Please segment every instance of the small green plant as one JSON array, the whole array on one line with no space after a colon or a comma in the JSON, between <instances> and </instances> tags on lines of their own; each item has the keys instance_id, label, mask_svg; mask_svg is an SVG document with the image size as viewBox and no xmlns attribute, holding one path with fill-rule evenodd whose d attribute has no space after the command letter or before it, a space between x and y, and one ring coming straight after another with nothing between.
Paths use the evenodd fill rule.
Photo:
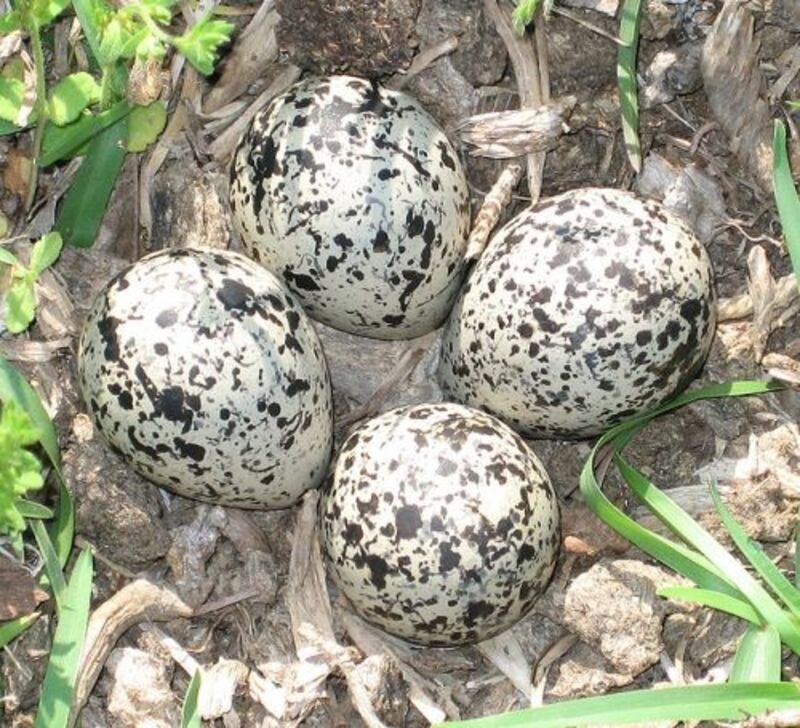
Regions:
<instances>
[{"instance_id":1,"label":"small green plant","mask_svg":"<svg viewBox=\"0 0 800 728\"><path fill-rule=\"evenodd\" d=\"M30 491L40 490L44 483L41 464L37 457L27 448L39 442L39 432L33 427L27 414L15 402L11 401L2 406L0 413L0 534L5 535L11 540L17 552L21 554L21 534L26 526L25 517L36 505L24 499Z\"/></svg>"},{"instance_id":2,"label":"small green plant","mask_svg":"<svg viewBox=\"0 0 800 728\"><path fill-rule=\"evenodd\" d=\"M181 714L181 728L201 728L201 719L199 709L198 700L201 683L201 672L199 668L192 677L183 702Z\"/></svg>"},{"instance_id":3,"label":"small green plant","mask_svg":"<svg viewBox=\"0 0 800 728\"><path fill-rule=\"evenodd\" d=\"M5 326L10 333L19 333L27 329L35 317L36 301L35 284L42 272L56 261L62 248L62 239L58 233L50 233L45 235L32 246L29 266L24 266L15 255L5 248L0 247L0 280L2 280L2 271L5 267L9 281L5 295Z\"/></svg>"},{"instance_id":4,"label":"small green plant","mask_svg":"<svg viewBox=\"0 0 800 728\"><path fill-rule=\"evenodd\" d=\"M800 201L794 184L787 151L785 125L777 119L774 123L773 144L773 178L775 198L787 247L798 283L800 288Z\"/></svg>"},{"instance_id":5,"label":"small green plant","mask_svg":"<svg viewBox=\"0 0 800 728\"><path fill-rule=\"evenodd\" d=\"M211 74L219 47L229 39L233 26L206 13L179 36L166 31L172 26L176 0L145 0L117 5L101 0L73 0L72 4L97 72L93 75L83 71L67 75L47 92L41 30L69 8L70 0L11 0L11 11L0 17L0 33L21 30L28 35L33 57L36 83L34 104L28 103L22 70L0 76L0 135L16 133L34 127L33 178L29 181L27 206L34 201L38 169L80 154L86 157L64 200L55 223L67 244L87 247L93 243L115 181L128 151L141 151L156 139L166 124L166 109L157 98L161 87L157 84L155 93L147 88L160 73L160 64L170 47L176 49L202 74Z\"/></svg>"},{"instance_id":6,"label":"small green plant","mask_svg":"<svg viewBox=\"0 0 800 728\"><path fill-rule=\"evenodd\" d=\"M72 501L63 479L54 427L35 391L23 376L0 357L0 519L0 533L19 549L24 528L29 527L35 538L45 566L45 575L40 579L42 586L49 587L55 599L57 624L41 694L35 725L41 728L66 728L69 724L69 715L89 614L93 575L92 553L85 550L79 554L67 580L63 571L72 551L74 531L74 513ZM58 504L55 513L50 509L24 498L25 494L44 485L41 463L27 448L38 444L46 455L59 486ZM39 615L35 613L0 624L0 649L8 644L33 624ZM53 519L49 533L41 519Z\"/></svg>"}]
</instances>

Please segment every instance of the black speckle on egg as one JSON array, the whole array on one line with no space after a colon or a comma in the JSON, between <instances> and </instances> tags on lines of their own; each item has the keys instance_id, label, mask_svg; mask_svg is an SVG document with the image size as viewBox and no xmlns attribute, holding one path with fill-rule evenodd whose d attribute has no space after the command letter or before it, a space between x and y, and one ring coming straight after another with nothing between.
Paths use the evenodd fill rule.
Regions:
<instances>
[{"instance_id":1,"label":"black speckle on egg","mask_svg":"<svg viewBox=\"0 0 800 728\"><path fill-rule=\"evenodd\" d=\"M559 508L546 472L532 451L512 430L490 415L455 404L424 404L390 411L360 426L343 444L331 478L320 502L321 537L334 580L356 609L367 620L396 636L430 646L452 646L482 641L510 627L529 610L546 585L555 566L559 541Z\"/></svg>"},{"instance_id":2,"label":"black speckle on egg","mask_svg":"<svg viewBox=\"0 0 800 728\"><path fill-rule=\"evenodd\" d=\"M442 323L453 304L465 270L464 254L470 225L469 190L458 155L431 116L411 97L350 76L304 79L258 113L239 144L232 163L230 193L234 220L249 255L285 279L311 317L351 333L386 339L410 338L429 332Z\"/></svg>"},{"instance_id":3,"label":"black speckle on egg","mask_svg":"<svg viewBox=\"0 0 800 728\"><path fill-rule=\"evenodd\" d=\"M293 504L305 490L320 484L332 449L332 394L321 345L308 319L275 276L240 254L186 249L162 251L141 259L101 291L87 319L79 345L79 374L85 401L97 425L113 447L143 476L188 497L245 508L279 508Z\"/></svg>"},{"instance_id":4,"label":"black speckle on egg","mask_svg":"<svg viewBox=\"0 0 800 728\"><path fill-rule=\"evenodd\" d=\"M493 237L462 291L445 328L438 378L447 397L485 410L532 437L584 437L598 434L623 418L658 405L686 386L702 365L711 345L715 324L713 273L708 256L688 226L658 204L619 190L579 189L559 195L516 217ZM548 388L551 381L564 382L557 393Z\"/></svg>"}]
</instances>

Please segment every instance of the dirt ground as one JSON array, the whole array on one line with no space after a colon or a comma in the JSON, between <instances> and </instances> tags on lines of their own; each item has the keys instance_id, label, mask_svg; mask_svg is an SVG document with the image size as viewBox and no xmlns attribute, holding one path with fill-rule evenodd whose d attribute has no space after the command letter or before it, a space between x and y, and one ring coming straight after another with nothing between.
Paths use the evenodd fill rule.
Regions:
<instances>
[{"instance_id":1,"label":"dirt ground","mask_svg":"<svg viewBox=\"0 0 800 728\"><path fill-rule=\"evenodd\" d=\"M555 578L533 612L507 633L477 647L452 650L415 649L381 634L359 620L325 580L313 535L314 494L299 507L277 512L245 512L200 504L159 490L133 473L105 445L84 413L76 385L75 338L96 292L124 265L150 251L172 246L238 247L227 206L227 166L235 143L254 112L305 72L345 72L404 87L434 114L462 153L471 183L473 214L509 161L472 156L461 123L473 114L532 106L528 87L518 87L531 68L515 67L494 20L508 15L491 0L266 0L262 5L236 3L238 32L216 75L206 80L176 61L169 68L169 124L160 141L145 154L129 156L96 245L90 251L68 249L42 283L38 322L26 337L0 336L0 351L31 378L53 415L61 438L65 472L76 502L79 544L92 546L98 567L92 607L100 612L79 690L84 728L177 725L182 697L198 663L206 669L200 706L210 725L412 726L514 710L537 702L603 693L624 687L724 680L743 622L655 596L658 588L681 581L601 526L581 503L577 478L590 442L533 441L562 500L564 546ZM713 259L720 299L720 323L709 360L696 384L774 374L800 380L800 305L780 235L769 179L771 118L788 118L784 101L800 98L800 1L647 0L638 65L644 168L636 175L625 157L616 93L617 0L563 0L537 35L558 123L538 180L538 150L520 158L529 165L502 219L529 205L531 186L541 184L541 197L586 185L627 188L661 200L692 224ZM705 402L662 419L630 445L630 459L717 534L707 483L717 482L735 514L783 567L791 569L792 535L800 501L800 392L790 389L766 397ZM398 405L441 398L434 377L437 334L406 343L364 340L319 325L335 388L338 437L360 418ZM46 663L52 620L45 616L2 655L5 721L11 727L30 725ZM0 195L2 212L22 230L22 202L7 184ZM658 529L613 479L604 485L610 498ZM30 141L5 138L0 143L6 181L14 154ZM43 178L44 198L56 196L69 169ZM46 230L54 212L50 202L38 211L33 223ZM798 674L794 657L785 664L787 674ZM800 148L794 138L795 169L800 169Z\"/></svg>"}]
</instances>

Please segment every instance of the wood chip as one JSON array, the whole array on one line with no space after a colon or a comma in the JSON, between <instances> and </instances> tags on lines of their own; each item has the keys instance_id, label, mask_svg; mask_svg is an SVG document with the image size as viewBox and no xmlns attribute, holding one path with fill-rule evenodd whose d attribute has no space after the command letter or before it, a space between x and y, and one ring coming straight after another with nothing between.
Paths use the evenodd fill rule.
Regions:
<instances>
[{"instance_id":1,"label":"wood chip","mask_svg":"<svg viewBox=\"0 0 800 728\"><path fill-rule=\"evenodd\" d=\"M526 155L532 152L544 152L554 147L561 135L569 130L564 121L578 100L573 96L568 96L556 101L536 108L484 113L471 116L461 122L457 128L462 140L473 147L470 151L470 155L499 159L513 158Z\"/></svg>"},{"instance_id":2,"label":"wood chip","mask_svg":"<svg viewBox=\"0 0 800 728\"><path fill-rule=\"evenodd\" d=\"M243 95L251 84L270 75L278 59L278 46L275 34L275 27L277 23L277 14L274 8L274 0L263 0L259 9L236 40L232 50L227 56L219 78L205 97L202 106L204 114L216 111Z\"/></svg>"},{"instance_id":3,"label":"wood chip","mask_svg":"<svg viewBox=\"0 0 800 728\"><path fill-rule=\"evenodd\" d=\"M172 591L145 579L138 579L124 587L94 611L89 620L77 678L69 724L70 728L74 727L81 711L85 704L109 654L122 634L136 624L145 621L168 621L176 618L192 616L193 610Z\"/></svg>"},{"instance_id":4,"label":"wood chip","mask_svg":"<svg viewBox=\"0 0 800 728\"><path fill-rule=\"evenodd\" d=\"M477 645L477 649L501 672L506 676L517 689L524 695L527 702L531 705L534 695L534 691L531 679L531 670L524 653L512 630L507 630L495 637L481 642Z\"/></svg>"},{"instance_id":5,"label":"wood chip","mask_svg":"<svg viewBox=\"0 0 800 728\"><path fill-rule=\"evenodd\" d=\"M772 190L771 116L767 100L761 95L767 84L759 65L758 41L754 36L754 18L745 0L726 0L706 39L703 49L701 65L705 90L716 120L729 138L732 150L765 192Z\"/></svg>"}]
</instances>

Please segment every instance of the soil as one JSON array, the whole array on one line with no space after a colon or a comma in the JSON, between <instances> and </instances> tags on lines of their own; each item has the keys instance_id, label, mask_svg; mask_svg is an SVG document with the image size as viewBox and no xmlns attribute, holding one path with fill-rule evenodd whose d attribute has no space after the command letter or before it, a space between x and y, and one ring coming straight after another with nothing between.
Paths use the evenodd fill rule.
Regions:
<instances>
[{"instance_id":1,"label":"soil","mask_svg":"<svg viewBox=\"0 0 800 728\"><path fill-rule=\"evenodd\" d=\"M93 621L94 653L85 656L79 693L84 728L175 725L191 671L203 666L202 714L216 726L345 725L425 726L438 720L488 715L545 701L597 694L621 688L724 679L744 623L655 595L658 589L683 580L651 562L595 519L579 499L578 476L591 442L533 441L562 501L564 546L555 577L533 612L503 636L469 649L415 649L375 631L357 618L325 579L313 530L313 493L297 508L272 512L245 512L205 505L160 490L132 472L104 443L83 410L75 378L75 338L95 294L122 266L152 250L173 246L240 247L229 220L226 169L234 143L254 111L304 72L348 72L406 88L434 114L460 150L468 171L474 214L509 161L473 156L460 137L460 123L478 112L514 110L529 100L490 12L495 0L269 0L261 5L233 4L238 33L214 76L203 80L191 68L172 65L172 84L163 91L171 116L162 140L144 154L129 155L94 249L68 249L41 283L39 319L26 336L0 335L0 352L26 374L40 393L59 430L66 476L76 503L79 543L95 552L97 573L92 605L105 619ZM693 385L783 372L800 357L800 318L795 286L780 281L791 272L769 186L771 118L798 119L782 102L800 98L800 4L795 0L767 0L763 3L652 0L645 4L639 62L643 170L635 174L625 154L616 96L617 0L565 0L544 24L551 99L574 96L564 119L569 130L548 141L541 182L541 197L587 185L629 188L662 200L692 224L713 258L721 301L718 331L708 363ZM800 504L800 391L789 389L765 397L705 402L660 419L629 447L629 458L720 538L725 538L709 499L708 482L717 482L734 514L782 567L791 572L792 535ZM437 334L409 342L381 342L358 338L319 326L334 381L338 437L357 420L400 404L440 399L435 377ZM41 619L1 656L5 725L30 726L51 640L52 605L41 604ZM26 229L20 171L31 141L24 137L0 137L3 176L0 211L17 233ZM531 202L530 176L539 154L525 149L518 160L529 165L502 216L505 221ZM652 528L660 528L613 476L604 483L607 495ZM55 195L68 169L42 176L42 200ZM20 588L31 607L43 596L22 578ZM787 675L797 674L796 657L786 661ZM47 224L47 205L31 229Z\"/></svg>"}]
</instances>

